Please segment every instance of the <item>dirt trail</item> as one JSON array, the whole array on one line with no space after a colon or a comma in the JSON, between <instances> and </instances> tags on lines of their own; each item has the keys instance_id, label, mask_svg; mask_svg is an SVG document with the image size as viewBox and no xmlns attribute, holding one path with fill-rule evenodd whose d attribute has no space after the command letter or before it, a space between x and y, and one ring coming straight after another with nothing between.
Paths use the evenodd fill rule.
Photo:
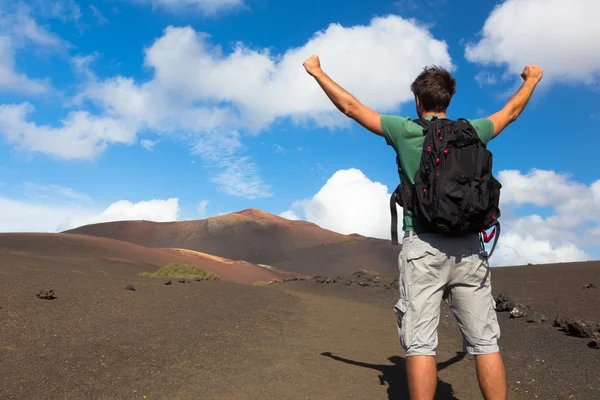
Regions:
<instances>
[{"instance_id":1,"label":"dirt trail","mask_svg":"<svg viewBox=\"0 0 600 400\"><path fill-rule=\"evenodd\" d=\"M304 283L252 287L223 282L198 282L164 285L164 280L144 278L94 265L46 264L23 257L0 257L0 400L133 399L160 400L303 399L341 400L346 399L408 399L403 360L392 307L396 291L390 290ZM511 399L527 398L588 399L600 398L599 352L586 347L585 340L564 335L549 324L528 324L501 314L500 319L503 335L501 346L508 368ZM471 357L456 356L462 347L460 335L450 311L443 306L439 332L438 362L439 366L438 399L481 399ZM55 288L58 298L51 301L36 299L37 290ZM593 293L585 292L579 296L589 306L597 303ZM563 306L583 309L581 303L573 302ZM554 303L544 303L552 313ZM131 283L137 291L124 290Z\"/></svg>"},{"instance_id":2,"label":"dirt trail","mask_svg":"<svg viewBox=\"0 0 600 400\"><path fill-rule=\"evenodd\" d=\"M164 285L162 280L101 274L91 270L39 265L5 264L0 267L0 396L1 400L132 399L218 399L407 399L406 384L393 311L376 304L309 292L293 285L279 285L262 288L215 282ZM472 361L466 359L441 371L440 399L477 399L476 382L473 378ZM457 336L441 342L440 361L452 359L461 345ZM37 299L34 295L41 288L54 288L59 298L51 301ZM123 290L130 282L138 290L134 292ZM460 383L453 397L451 385Z\"/></svg>"},{"instance_id":3,"label":"dirt trail","mask_svg":"<svg viewBox=\"0 0 600 400\"><path fill-rule=\"evenodd\" d=\"M396 324L393 312L371 304L285 288L281 289L300 298L303 311L292 318L285 326L280 338L274 341L269 348L255 349L260 360L253 368L242 368L237 376L231 378L229 387L213 398L218 399L373 399L408 399L403 359L396 333ZM475 378L473 361L457 355L461 344L457 337L446 338L440 343L439 356L440 379L438 383L438 399L481 399Z\"/></svg>"}]
</instances>

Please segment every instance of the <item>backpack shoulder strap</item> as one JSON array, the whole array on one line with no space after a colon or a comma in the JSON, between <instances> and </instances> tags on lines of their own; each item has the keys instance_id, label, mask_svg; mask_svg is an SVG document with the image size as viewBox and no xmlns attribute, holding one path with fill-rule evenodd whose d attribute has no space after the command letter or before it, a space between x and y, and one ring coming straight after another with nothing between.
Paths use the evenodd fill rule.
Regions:
<instances>
[{"instance_id":1,"label":"backpack shoulder strap","mask_svg":"<svg viewBox=\"0 0 600 400\"><path fill-rule=\"evenodd\" d=\"M392 194L390 198L390 202L391 224L391 240L393 245L399 245L398 230L398 218L396 206L397 202L397 195L400 196L399 190L399 186Z\"/></svg>"},{"instance_id":2,"label":"backpack shoulder strap","mask_svg":"<svg viewBox=\"0 0 600 400\"><path fill-rule=\"evenodd\" d=\"M420 126L425 130L429 127L430 123L430 121L429 120L418 118L420 119L412 120L412 121Z\"/></svg>"}]
</instances>

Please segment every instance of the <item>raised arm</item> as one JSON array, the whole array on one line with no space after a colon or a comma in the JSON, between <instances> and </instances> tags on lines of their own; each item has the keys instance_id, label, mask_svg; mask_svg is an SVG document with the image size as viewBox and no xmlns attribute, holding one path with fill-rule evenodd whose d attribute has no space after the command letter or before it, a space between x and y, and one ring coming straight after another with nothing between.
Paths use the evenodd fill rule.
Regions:
<instances>
[{"instance_id":1,"label":"raised arm","mask_svg":"<svg viewBox=\"0 0 600 400\"><path fill-rule=\"evenodd\" d=\"M498 136L508 125L516 120L523 111L532 95L534 90L541 79L543 75L543 70L539 67L535 65L527 65L521 75L524 81L524 82L520 88L506 104L502 110L488 117L493 123L494 127L494 137Z\"/></svg>"},{"instance_id":2,"label":"raised arm","mask_svg":"<svg viewBox=\"0 0 600 400\"><path fill-rule=\"evenodd\" d=\"M315 78L315 79L332 102L342 113L351 118L370 131L381 136L383 135L380 120L380 114L370 109L359 102L356 98L346 91L336 83L322 70L318 56L314 55L306 60L303 65L308 73Z\"/></svg>"}]
</instances>

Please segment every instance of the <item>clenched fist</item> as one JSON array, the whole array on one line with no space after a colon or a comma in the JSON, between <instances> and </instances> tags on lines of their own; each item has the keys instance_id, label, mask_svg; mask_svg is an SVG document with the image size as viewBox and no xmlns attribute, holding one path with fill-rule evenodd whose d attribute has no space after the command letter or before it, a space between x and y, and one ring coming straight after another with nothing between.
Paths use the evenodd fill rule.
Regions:
<instances>
[{"instance_id":1,"label":"clenched fist","mask_svg":"<svg viewBox=\"0 0 600 400\"><path fill-rule=\"evenodd\" d=\"M312 76L315 76L320 70L321 72L321 67L319 57L316 55L311 55L303 64L303 65L308 73Z\"/></svg>"},{"instance_id":2,"label":"clenched fist","mask_svg":"<svg viewBox=\"0 0 600 400\"><path fill-rule=\"evenodd\" d=\"M542 79L543 75L543 70L539 66L533 65L527 65L521 75L524 80L527 80L532 79L536 81L540 81Z\"/></svg>"}]
</instances>

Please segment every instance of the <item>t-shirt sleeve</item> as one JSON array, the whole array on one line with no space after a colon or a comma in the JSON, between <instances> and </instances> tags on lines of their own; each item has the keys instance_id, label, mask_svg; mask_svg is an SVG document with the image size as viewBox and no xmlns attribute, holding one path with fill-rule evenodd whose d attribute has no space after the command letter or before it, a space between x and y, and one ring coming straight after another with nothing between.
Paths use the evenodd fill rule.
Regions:
<instances>
[{"instance_id":1,"label":"t-shirt sleeve","mask_svg":"<svg viewBox=\"0 0 600 400\"><path fill-rule=\"evenodd\" d=\"M482 119L468 120L475 129L483 143L487 145L493 137L494 131L494 126L492 121L486 118Z\"/></svg>"},{"instance_id":2,"label":"t-shirt sleeve","mask_svg":"<svg viewBox=\"0 0 600 400\"><path fill-rule=\"evenodd\" d=\"M407 119L403 117L392 115L381 115L380 120L382 131L388 145L396 148L405 130Z\"/></svg>"}]
</instances>

